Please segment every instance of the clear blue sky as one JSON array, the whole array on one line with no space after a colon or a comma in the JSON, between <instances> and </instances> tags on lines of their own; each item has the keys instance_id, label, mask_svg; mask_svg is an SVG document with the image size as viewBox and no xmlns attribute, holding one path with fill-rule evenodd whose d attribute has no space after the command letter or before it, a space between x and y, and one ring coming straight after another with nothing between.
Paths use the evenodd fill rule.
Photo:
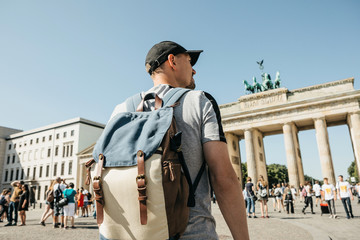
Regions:
<instances>
[{"instance_id":1,"label":"clear blue sky","mask_svg":"<svg viewBox=\"0 0 360 240\"><path fill-rule=\"evenodd\" d=\"M321 83L355 77L355 88L360 89L360 48L360 1L166 1L59 1L39 0L10 1L0 0L0 88L1 92L0 111L0 125L19 129L28 130L79 116L105 124L115 106L130 95L151 87L152 83L144 68L145 55L152 45L163 40L173 40L187 48L204 50L195 68L197 88L209 91L222 104L235 101L244 93L242 81L260 75L256 61L264 59L265 71L274 76L277 70L281 71L282 84L290 90ZM346 170L353 158L347 126L329 128L330 140L336 173L347 175ZM300 142L306 174L321 178L320 166L314 131L300 132ZM286 163L283 135L264 138L268 163ZM246 150L241 142L242 155ZM274 143L280 143L277 148Z\"/></svg>"}]
</instances>

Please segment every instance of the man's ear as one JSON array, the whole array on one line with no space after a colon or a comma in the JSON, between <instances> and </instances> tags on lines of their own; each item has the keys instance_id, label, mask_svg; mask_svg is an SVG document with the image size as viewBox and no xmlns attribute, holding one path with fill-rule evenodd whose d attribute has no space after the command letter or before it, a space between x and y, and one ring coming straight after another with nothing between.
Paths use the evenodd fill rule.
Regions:
<instances>
[{"instance_id":1,"label":"man's ear","mask_svg":"<svg viewBox=\"0 0 360 240\"><path fill-rule=\"evenodd\" d=\"M167 60L169 64L170 67L175 70L176 68L175 56L173 54L169 54L168 56L168 60Z\"/></svg>"}]
</instances>

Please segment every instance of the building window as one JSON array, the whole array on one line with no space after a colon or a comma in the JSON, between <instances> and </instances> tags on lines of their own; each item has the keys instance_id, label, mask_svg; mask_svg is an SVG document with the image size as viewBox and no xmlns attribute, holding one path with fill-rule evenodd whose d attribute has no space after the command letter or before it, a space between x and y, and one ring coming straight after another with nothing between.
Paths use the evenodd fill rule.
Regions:
<instances>
[{"instance_id":1,"label":"building window","mask_svg":"<svg viewBox=\"0 0 360 240\"><path fill-rule=\"evenodd\" d=\"M16 149L16 144L14 144L14 149Z\"/></svg>"},{"instance_id":2,"label":"building window","mask_svg":"<svg viewBox=\"0 0 360 240\"><path fill-rule=\"evenodd\" d=\"M70 145L70 156L72 156L73 152L73 145Z\"/></svg>"},{"instance_id":3,"label":"building window","mask_svg":"<svg viewBox=\"0 0 360 240\"><path fill-rule=\"evenodd\" d=\"M8 155L7 158L7 164L11 163L10 162L10 155Z\"/></svg>"},{"instance_id":4,"label":"building window","mask_svg":"<svg viewBox=\"0 0 360 240\"><path fill-rule=\"evenodd\" d=\"M9 150L11 150L11 144L9 144L8 149Z\"/></svg>"},{"instance_id":5,"label":"building window","mask_svg":"<svg viewBox=\"0 0 360 240\"><path fill-rule=\"evenodd\" d=\"M42 140L42 142L45 142L45 137L43 137Z\"/></svg>"},{"instance_id":6,"label":"building window","mask_svg":"<svg viewBox=\"0 0 360 240\"><path fill-rule=\"evenodd\" d=\"M27 146L27 143L24 143L24 147Z\"/></svg>"},{"instance_id":7,"label":"building window","mask_svg":"<svg viewBox=\"0 0 360 240\"><path fill-rule=\"evenodd\" d=\"M51 155L51 149L49 148L48 150L47 157L50 157Z\"/></svg>"},{"instance_id":8,"label":"building window","mask_svg":"<svg viewBox=\"0 0 360 240\"><path fill-rule=\"evenodd\" d=\"M59 134L60 133L56 134L56 139L59 139Z\"/></svg>"},{"instance_id":9,"label":"building window","mask_svg":"<svg viewBox=\"0 0 360 240\"><path fill-rule=\"evenodd\" d=\"M31 159L31 156L32 152L31 149L28 154L28 161L32 160Z\"/></svg>"},{"instance_id":10,"label":"building window","mask_svg":"<svg viewBox=\"0 0 360 240\"><path fill-rule=\"evenodd\" d=\"M40 166L39 173L39 178L43 177L42 176L42 174L43 166Z\"/></svg>"},{"instance_id":11,"label":"building window","mask_svg":"<svg viewBox=\"0 0 360 240\"><path fill-rule=\"evenodd\" d=\"M33 141L31 138L30 143L31 146L33 142Z\"/></svg>"},{"instance_id":12,"label":"building window","mask_svg":"<svg viewBox=\"0 0 360 240\"><path fill-rule=\"evenodd\" d=\"M15 155L13 155L12 159L12 163L15 163Z\"/></svg>"},{"instance_id":13,"label":"building window","mask_svg":"<svg viewBox=\"0 0 360 240\"><path fill-rule=\"evenodd\" d=\"M65 156L65 149L66 149L64 145L63 147L63 159Z\"/></svg>"},{"instance_id":14,"label":"building window","mask_svg":"<svg viewBox=\"0 0 360 240\"><path fill-rule=\"evenodd\" d=\"M37 200L40 200L41 192L41 186L38 186L38 189Z\"/></svg>"},{"instance_id":15,"label":"building window","mask_svg":"<svg viewBox=\"0 0 360 240\"><path fill-rule=\"evenodd\" d=\"M65 165L64 161L61 165L61 176L65 175L64 174Z\"/></svg>"},{"instance_id":16,"label":"building window","mask_svg":"<svg viewBox=\"0 0 360 240\"><path fill-rule=\"evenodd\" d=\"M58 156L58 152L59 148L57 145L55 148L55 156Z\"/></svg>"},{"instance_id":17,"label":"building window","mask_svg":"<svg viewBox=\"0 0 360 240\"><path fill-rule=\"evenodd\" d=\"M13 179L13 168L10 173L10 183Z\"/></svg>"},{"instance_id":18,"label":"building window","mask_svg":"<svg viewBox=\"0 0 360 240\"><path fill-rule=\"evenodd\" d=\"M57 163L54 164L53 176L56 176L57 174Z\"/></svg>"},{"instance_id":19,"label":"building window","mask_svg":"<svg viewBox=\"0 0 360 240\"><path fill-rule=\"evenodd\" d=\"M27 168L27 179L30 179L30 168Z\"/></svg>"},{"instance_id":20,"label":"building window","mask_svg":"<svg viewBox=\"0 0 360 240\"><path fill-rule=\"evenodd\" d=\"M4 182L7 182L8 176L8 169L7 171L6 169L5 174Z\"/></svg>"},{"instance_id":21,"label":"building window","mask_svg":"<svg viewBox=\"0 0 360 240\"><path fill-rule=\"evenodd\" d=\"M53 140L52 139L52 135L49 135L49 141Z\"/></svg>"},{"instance_id":22,"label":"building window","mask_svg":"<svg viewBox=\"0 0 360 240\"><path fill-rule=\"evenodd\" d=\"M66 138L67 134L67 132L64 132L63 134L63 138Z\"/></svg>"},{"instance_id":23,"label":"building window","mask_svg":"<svg viewBox=\"0 0 360 240\"><path fill-rule=\"evenodd\" d=\"M39 143L39 138L36 138L36 143Z\"/></svg>"},{"instance_id":24,"label":"building window","mask_svg":"<svg viewBox=\"0 0 360 240\"><path fill-rule=\"evenodd\" d=\"M46 167L46 177L50 176L49 175L49 171L50 167L48 164Z\"/></svg>"},{"instance_id":25,"label":"building window","mask_svg":"<svg viewBox=\"0 0 360 240\"><path fill-rule=\"evenodd\" d=\"M25 179L24 178L24 169L22 169L21 172L21 180Z\"/></svg>"},{"instance_id":26,"label":"building window","mask_svg":"<svg viewBox=\"0 0 360 240\"><path fill-rule=\"evenodd\" d=\"M19 180L19 169L16 169L16 176L15 180Z\"/></svg>"},{"instance_id":27,"label":"building window","mask_svg":"<svg viewBox=\"0 0 360 240\"><path fill-rule=\"evenodd\" d=\"M71 130L71 136L74 136L74 130Z\"/></svg>"},{"instance_id":28,"label":"building window","mask_svg":"<svg viewBox=\"0 0 360 240\"><path fill-rule=\"evenodd\" d=\"M33 170L33 180L35 180L36 176L36 167L34 167Z\"/></svg>"},{"instance_id":29,"label":"building window","mask_svg":"<svg viewBox=\"0 0 360 240\"><path fill-rule=\"evenodd\" d=\"M69 162L68 171L68 175L71 175L72 173L72 161Z\"/></svg>"},{"instance_id":30,"label":"building window","mask_svg":"<svg viewBox=\"0 0 360 240\"><path fill-rule=\"evenodd\" d=\"M69 145L67 145L66 150L66 157L70 156L69 155Z\"/></svg>"}]
</instances>

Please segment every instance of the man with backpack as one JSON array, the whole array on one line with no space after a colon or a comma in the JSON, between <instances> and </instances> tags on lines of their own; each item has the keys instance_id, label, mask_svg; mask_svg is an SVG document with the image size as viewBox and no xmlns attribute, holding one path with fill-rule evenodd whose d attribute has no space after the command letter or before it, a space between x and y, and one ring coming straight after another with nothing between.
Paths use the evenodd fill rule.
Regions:
<instances>
[{"instance_id":1,"label":"man with backpack","mask_svg":"<svg viewBox=\"0 0 360 240\"><path fill-rule=\"evenodd\" d=\"M188 51L177 43L169 41L164 41L153 46L148 53L145 62L146 69L153 81L154 85L151 89L141 94L142 102L134 107L140 111L147 111L162 108L162 101L166 107L173 108L173 115L176 121L177 133L174 137L176 143L177 135L181 134L181 146L175 151L182 152L187 167L181 164L183 170L178 171L173 167L177 164L169 162L165 172L169 173L170 182L175 181L185 172L189 171L189 177L186 178L189 185L191 195L192 183L197 183L193 190L193 199L188 198L191 206L185 232L170 237L170 239L184 239L219 239L215 230L215 221L211 213L211 205L210 182L216 195L219 206L232 234L234 239L249 239L244 202L240 185L230 162L225 138L222 128L219 108L215 100L210 94L200 91L194 91L195 85L193 76L197 72L192 68L202 51ZM128 226L117 226L105 215L113 213L112 217L117 217L121 220L121 209L117 208L117 215L109 209L115 205L106 201L112 200L104 187L105 212L104 221L100 227L100 239L117 238L117 234L108 232L124 228L124 234L128 234ZM138 184L140 209L141 223L139 227L146 226L146 218L142 209L151 217L151 212L146 210L147 199L151 194L146 190L153 181L147 181L140 166L143 162L143 154L140 150L137 155L137 162L140 173L136 179ZM120 186L120 181L107 182L112 173L106 171L106 178L96 175L95 180L111 188L115 184L119 185L107 191L116 191ZM112 124L121 113L130 112L128 102L124 102L116 107L108 124ZM169 94L177 90L176 88L191 89L170 105L165 105L171 101ZM97 202L103 200L102 196L94 186L95 198ZM103 160L101 151L97 152L97 146L95 146L94 158L99 157L99 162ZM154 239L154 236L139 236L135 239ZM110 156L105 156L105 163L111 165ZM96 205L97 217L101 218L99 209L100 205ZM149 96L156 100L147 101L143 98ZM102 144L100 136L98 143L100 149ZM150 164L150 159L145 162L145 167ZM139 188L141 183L149 184ZM161 227L158 231L168 231ZM135 230L129 234L138 234ZM126 202L134 201L130 199Z\"/></svg>"},{"instance_id":2,"label":"man with backpack","mask_svg":"<svg viewBox=\"0 0 360 240\"><path fill-rule=\"evenodd\" d=\"M66 188L67 186L65 183L65 179L61 179L61 177L57 177L56 180L57 183L55 184L53 189L54 191L54 226L52 227L57 228L59 228L59 224L58 217L61 216L61 228L64 228L64 208L58 204L63 197L63 192Z\"/></svg>"},{"instance_id":3,"label":"man with backpack","mask_svg":"<svg viewBox=\"0 0 360 240\"><path fill-rule=\"evenodd\" d=\"M22 192L21 188L24 183L23 181L15 181L11 183L11 185L14 189L10 199L10 203L8 209L8 222L5 226L17 225L18 213L19 204L20 196ZM12 222L12 221L14 221L13 225ZM14 212L14 216L13 218L13 214Z\"/></svg>"}]
</instances>

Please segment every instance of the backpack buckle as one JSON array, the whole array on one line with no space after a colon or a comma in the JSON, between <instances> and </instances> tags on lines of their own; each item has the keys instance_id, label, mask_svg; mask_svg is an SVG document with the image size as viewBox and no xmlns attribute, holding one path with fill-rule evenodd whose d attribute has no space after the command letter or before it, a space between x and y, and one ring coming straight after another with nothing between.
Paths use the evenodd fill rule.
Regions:
<instances>
[{"instance_id":1,"label":"backpack buckle","mask_svg":"<svg viewBox=\"0 0 360 240\"><path fill-rule=\"evenodd\" d=\"M136 176L136 182L137 182L142 179L144 179L145 181L145 185L147 181L146 182L146 177L145 174L140 174Z\"/></svg>"}]
</instances>

